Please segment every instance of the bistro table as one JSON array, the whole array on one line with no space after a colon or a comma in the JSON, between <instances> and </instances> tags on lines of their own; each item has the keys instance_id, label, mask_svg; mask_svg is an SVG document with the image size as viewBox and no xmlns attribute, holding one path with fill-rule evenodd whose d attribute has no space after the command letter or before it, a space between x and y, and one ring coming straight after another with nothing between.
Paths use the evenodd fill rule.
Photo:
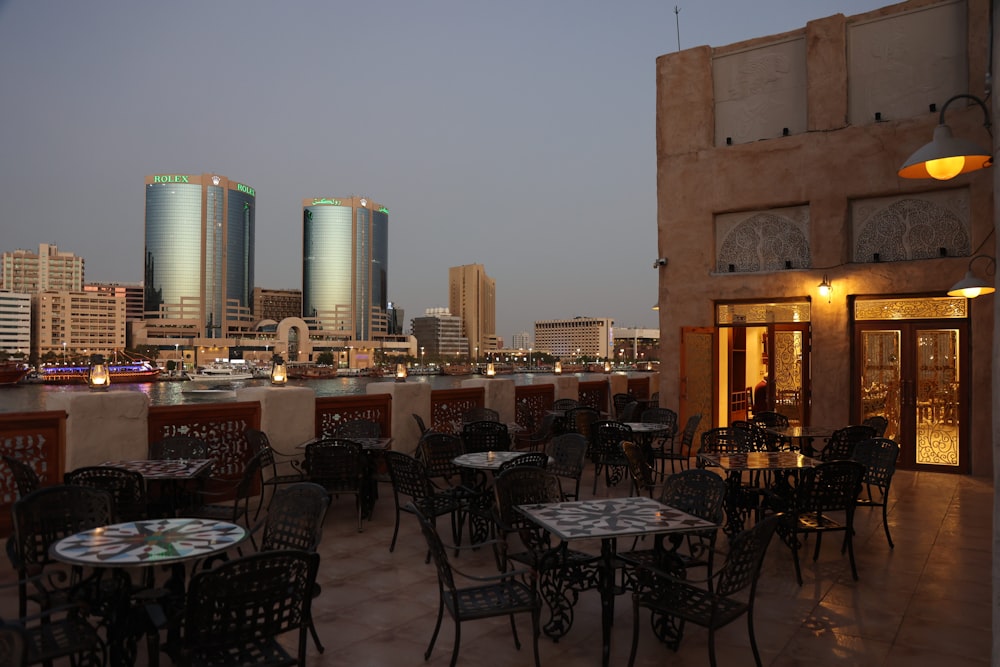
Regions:
<instances>
[{"instance_id":1,"label":"bistro table","mask_svg":"<svg viewBox=\"0 0 1000 667\"><path fill-rule=\"evenodd\" d=\"M831 427L819 426L789 426L787 427L769 427L764 429L769 433L778 437L791 440L798 442L799 450L809 456L815 456L818 452L813 446L813 441L817 439L827 440L831 437L836 429Z\"/></svg>"},{"instance_id":2,"label":"bistro table","mask_svg":"<svg viewBox=\"0 0 1000 667\"><path fill-rule=\"evenodd\" d=\"M115 665L134 664L136 656L136 634L131 597L123 593L131 588L130 578L123 568L159 565L173 565L173 573L166 586L172 593L182 596L184 588L184 562L204 558L237 546L246 539L248 532L242 526L227 522L193 518L164 518L121 523L90 529L64 538L51 545L50 554L53 559L72 565L114 570L115 578L123 583L121 599L112 606L108 624L111 663Z\"/></svg>"},{"instance_id":3,"label":"bistro table","mask_svg":"<svg viewBox=\"0 0 1000 667\"><path fill-rule=\"evenodd\" d=\"M717 467L726 472L726 479L728 488L724 502L727 520L724 530L728 535L734 535L743 530L749 511L758 507L763 489L743 485L742 476L743 472L757 473L776 473L773 480L772 489L776 495L786 497L792 489L791 479L798 470L815 467L821 461L794 451L778 451L776 452L752 452L725 454L713 453L698 454L698 458L709 466Z\"/></svg>"},{"instance_id":4,"label":"bistro table","mask_svg":"<svg viewBox=\"0 0 1000 667\"><path fill-rule=\"evenodd\" d=\"M570 501L554 503L519 505L515 508L536 524L565 541L584 539L601 539L600 589L602 616L602 666L608 667L610 656L611 629L614 611L614 575L616 563L617 538L666 533L702 530L715 527L713 523L686 513L644 496Z\"/></svg>"},{"instance_id":5,"label":"bistro table","mask_svg":"<svg viewBox=\"0 0 1000 667\"><path fill-rule=\"evenodd\" d=\"M169 497L169 505L159 507L157 514L161 512L171 515L175 514L179 506L183 485L208 475L214 463L214 459L172 459L110 460L99 464L103 466L121 468L141 474L147 483L159 484Z\"/></svg>"},{"instance_id":6,"label":"bistro table","mask_svg":"<svg viewBox=\"0 0 1000 667\"><path fill-rule=\"evenodd\" d=\"M362 516L366 519L371 519L378 496L378 483L379 461L383 459L382 453L390 448L393 437L351 437L331 436L325 437L321 436L306 441L296 446L300 449L305 449L308 445L326 440L344 440L360 444L367 462L368 471L366 475L361 497L362 509Z\"/></svg>"},{"instance_id":7,"label":"bistro table","mask_svg":"<svg viewBox=\"0 0 1000 667\"><path fill-rule=\"evenodd\" d=\"M491 452L478 452L463 454L454 458L453 463L458 466L475 470L490 471L494 472L498 471L502 464L526 453L522 451L493 451Z\"/></svg>"}]
</instances>

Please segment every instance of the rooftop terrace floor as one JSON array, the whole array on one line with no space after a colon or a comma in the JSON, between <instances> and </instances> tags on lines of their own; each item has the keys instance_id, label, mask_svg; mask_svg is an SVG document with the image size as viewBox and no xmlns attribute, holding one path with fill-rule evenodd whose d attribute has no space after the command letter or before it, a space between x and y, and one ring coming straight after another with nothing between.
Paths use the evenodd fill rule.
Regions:
<instances>
[{"instance_id":1,"label":"rooftop terrace floor","mask_svg":"<svg viewBox=\"0 0 1000 667\"><path fill-rule=\"evenodd\" d=\"M837 537L824 542L818 561L811 560L811 542L803 552L803 587L796 584L790 551L776 537L764 561L755 614L758 642L764 664L775 667L846 665L925 667L989 665L991 647L992 481L957 475L897 471L893 484L889 517L896 549L889 549L882 529L880 510L858 509L856 551L860 579L855 583ZM319 578L323 594L314 601L314 618L326 650L321 656L309 642L308 665L392 666L449 665L454 627L447 615L430 661L423 658L437 612L437 581L434 566L424 562L426 548L415 517L403 514L396 552L388 553L393 526L392 487L383 482L373 518L358 534L351 496L335 499L326 518ZM526 616L517 622L523 649L516 650L506 618L463 623L459 665L521 666L531 664L530 625ZM539 641L542 665L599 666L601 645L599 596L597 590L581 593L573 628L558 644L542 635ZM673 652L656 641L643 614L637 665L707 666L707 632L688 624L680 650ZM743 618L716 634L718 665L753 665ZM630 597L617 597L610 664L626 665L631 642L632 616ZM496 572L490 551L464 551L452 564L465 571L482 574ZM0 614L13 616L17 597L5 592ZM623 495L627 484L608 492L599 484L598 495ZM9 582L14 576L5 558L0 579ZM599 543L580 542L576 546L599 553ZM589 496L593 477L585 477L581 489Z\"/></svg>"}]
</instances>

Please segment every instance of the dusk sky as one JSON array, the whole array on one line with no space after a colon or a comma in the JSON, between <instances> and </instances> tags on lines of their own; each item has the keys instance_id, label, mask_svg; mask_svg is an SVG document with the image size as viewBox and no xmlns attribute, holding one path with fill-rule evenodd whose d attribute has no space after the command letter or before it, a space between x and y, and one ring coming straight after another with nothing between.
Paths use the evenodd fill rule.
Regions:
<instances>
[{"instance_id":1,"label":"dusk sky","mask_svg":"<svg viewBox=\"0 0 1000 667\"><path fill-rule=\"evenodd\" d=\"M678 18L681 48L719 46L803 27L808 21L838 13L853 15L891 3L881 0L700 0L674 3L648 0L458 0L272 1L0 0L0 252L51 243L85 258L87 281L140 282L144 237L144 175L162 173L218 173L256 188L256 286L301 289L301 198L365 196L389 208L389 298L411 319L447 302L448 267L479 262L496 282L497 332L509 346L515 332L533 332L533 321L588 316L613 318L618 326L656 327L657 271L655 128L655 58L678 49Z\"/></svg>"}]
</instances>

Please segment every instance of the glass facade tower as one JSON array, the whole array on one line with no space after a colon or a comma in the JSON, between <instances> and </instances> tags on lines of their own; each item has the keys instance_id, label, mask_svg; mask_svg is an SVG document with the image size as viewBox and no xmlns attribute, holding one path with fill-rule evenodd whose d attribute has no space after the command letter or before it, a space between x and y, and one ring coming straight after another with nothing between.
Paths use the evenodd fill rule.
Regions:
<instances>
[{"instance_id":1,"label":"glass facade tower","mask_svg":"<svg viewBox=\"0 0 1000 667\"><path fill-rule=\"evenodd\" d=\"M215 174L159 174L145 177L145 280L144 309L146 318L197 318L202 336L208 338L225 337L241 312L250 309L253 291L255 190L246 185Z\"/></svg>"},{"instance_id":2,"label":"glass facade tower","mask_svg":"<svg viewBox=\"0 0 1000 667\"><path fill-rule=\"evenodd\" d=\"M389 334L387 277L388 269L388 209L363 197L340 198L316 198L303 200L303 317L315 322L316 327L328 333L352 340L368 340Z\"/></svg>"}]
</instances>

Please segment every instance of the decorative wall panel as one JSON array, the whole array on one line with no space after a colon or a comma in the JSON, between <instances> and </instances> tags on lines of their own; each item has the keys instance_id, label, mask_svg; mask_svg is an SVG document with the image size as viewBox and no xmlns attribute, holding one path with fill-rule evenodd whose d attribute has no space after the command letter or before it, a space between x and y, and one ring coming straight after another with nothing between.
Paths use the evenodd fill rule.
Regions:
<instances>
[{"instance_id":1,"label":"decorative wall panel","mask_svg":"<svg viewBox=\"0 0 1000 667\"><path fill-rule=\"evenodd\" d=\"M715 219L716 249L716 272L721 273L764 272L784 270L788 268L809 268L811 264L809 244L809 210L807 206L800 206L762 211L733 213L717 215Z\"/></svg>"},{"instance_id":2,"label":"decorative wall panel","mask_svg":"<svg viewBox=\"0 0 1000 667\"><path fill-rule=\"evenodd\" d=\"M947 256L968 256L970 252L970 211L968 190L964 188L915 195L857 200L851 201L851 226L853 238L853 262L897 261L934 258L942 255L942 249Z\"/></svg>"}]
</instances>

